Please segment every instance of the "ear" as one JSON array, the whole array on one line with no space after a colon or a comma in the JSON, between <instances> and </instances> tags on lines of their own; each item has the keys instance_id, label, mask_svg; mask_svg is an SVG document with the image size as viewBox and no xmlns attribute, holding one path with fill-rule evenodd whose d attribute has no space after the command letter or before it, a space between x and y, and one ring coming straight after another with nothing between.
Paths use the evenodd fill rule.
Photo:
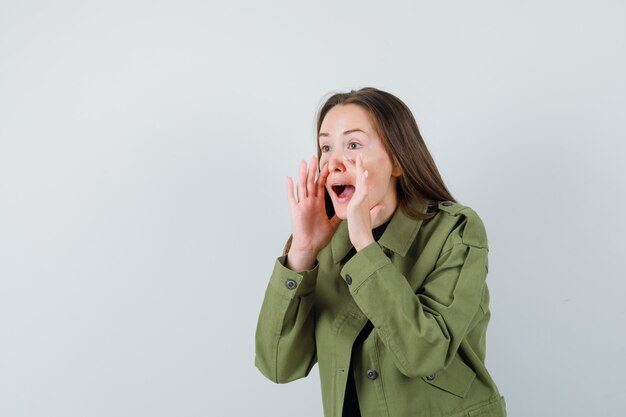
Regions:
<instances>
[{"instance_id":1,"label":"ear","mask_svg":"<svg viewBox=\"0 0 626 417\"><path fill-rule=\"evenodd\" d=\"M394 157L392 164L393 165L391 174L395 177L398 177L402 175L402 170L400 166Z\"/></svg>"}]
</instances>

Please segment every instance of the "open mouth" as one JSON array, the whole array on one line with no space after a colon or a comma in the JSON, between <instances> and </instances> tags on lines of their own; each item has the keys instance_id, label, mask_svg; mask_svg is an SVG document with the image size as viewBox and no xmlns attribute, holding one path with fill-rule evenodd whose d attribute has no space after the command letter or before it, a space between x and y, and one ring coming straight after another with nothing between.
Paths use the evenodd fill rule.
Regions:
<instances>
[{"instance_id":1,"label":"open mouth","mask_svg":"<svg viewBox=\"0 0 626 417\"><path fill-rule=\"evenodd\" d=\"M337 198L340 202L341 201L349 200L355 192L355 188L353 185L343 184L335 184L331 187Z\"/></svg>"}]
</instances>

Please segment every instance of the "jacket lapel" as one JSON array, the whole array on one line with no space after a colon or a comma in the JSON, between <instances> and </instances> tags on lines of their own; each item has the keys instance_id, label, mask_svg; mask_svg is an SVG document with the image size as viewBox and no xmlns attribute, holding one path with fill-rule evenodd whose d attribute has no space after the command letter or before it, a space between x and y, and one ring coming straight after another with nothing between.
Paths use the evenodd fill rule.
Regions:
<instances>
[{"instance_id":1,"label":"jacket lapel","mask_svg":"<svg viewBox=\"0 0 626 417\"><path fill-rule=\"evenodd\" d=\"M380 246L388 249L404 257L414 241L422 224L423 220L414 219L409 217L398 207L394 213L390 222L379 241ZM331 250L333 258L335 265L343 260L353 247L349 237L347 223L344 219L335 233L331 241ZM421 213L425 213L426 208L426 204L418 204L417 207Z\"/></svg>"}]
</instances>

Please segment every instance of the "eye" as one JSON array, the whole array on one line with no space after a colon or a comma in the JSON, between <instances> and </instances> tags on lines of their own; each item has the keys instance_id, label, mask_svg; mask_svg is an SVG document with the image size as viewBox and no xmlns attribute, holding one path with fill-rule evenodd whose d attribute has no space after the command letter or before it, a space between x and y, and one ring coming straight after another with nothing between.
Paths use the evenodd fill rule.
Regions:
<instances>
[{"instance_id":1,"label":"eye","mask_svg":"<svg viewBox=\"0 0 626 417\"><path fill-rule=\"evenodd\" d=\"M362 145L358 143L354 142L350 142L348 145L348 149L353 150L360 148Z\"/></svg>"},{"instance_id":2,"label":"eye","mask_svg":"<svg viewBox=\"0 0 626 417\"><path fill-rule=\"evenodd\" d=\"M320 148L322 152L323 153L328 152L330 149L331 148L327 145L322 145Z\"/></svg>"}]
</instances>

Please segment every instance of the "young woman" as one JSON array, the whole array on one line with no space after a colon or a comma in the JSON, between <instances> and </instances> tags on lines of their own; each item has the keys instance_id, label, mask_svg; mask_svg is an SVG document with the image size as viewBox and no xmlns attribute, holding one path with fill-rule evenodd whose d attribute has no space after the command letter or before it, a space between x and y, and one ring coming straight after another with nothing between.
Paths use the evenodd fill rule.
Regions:
<instances>
[{"instance_id":1,"label":"young woman","mask_svg":"<svg viewBox=\"0 0 626 417\"><path fill-rule=\"evenodd\" d=\"M457 203L446 188L408 107L397 97L372 87L331 96L320 109L317 124L318 156L301 163L296 198L292 179L287 179L287 195L292 217L292 235L282 256L276 260L260 313L256 334L256 366L269 379L280 384L307 376L316 361L319 365L325 417L385 416L390 417L427 416L506 416L505 403L485 366L485 336L490 315L488 290L485 281L488 269L488 241L482 221L471 208Z\"/></svg>"}]
</instances>

